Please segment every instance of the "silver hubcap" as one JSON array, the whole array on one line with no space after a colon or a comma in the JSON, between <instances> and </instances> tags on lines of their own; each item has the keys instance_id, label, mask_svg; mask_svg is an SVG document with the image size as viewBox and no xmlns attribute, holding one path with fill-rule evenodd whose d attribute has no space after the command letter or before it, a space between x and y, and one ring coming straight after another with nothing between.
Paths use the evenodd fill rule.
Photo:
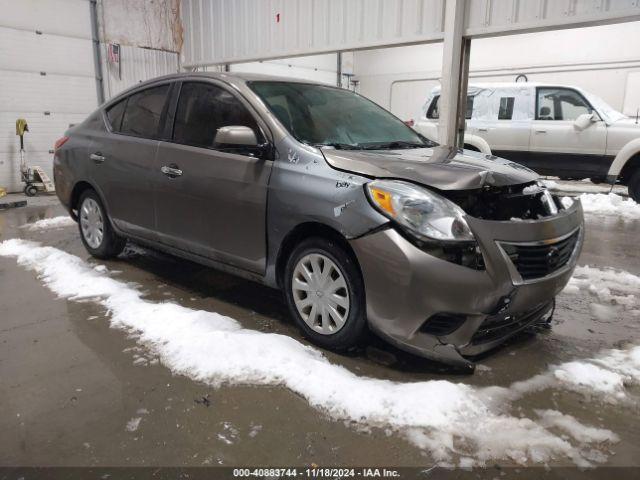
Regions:
<instances>
[{"instance_id":1,"label":"silver hubcap","mask_svg":"<svg viewBox=\"0 0 640 480\"><path fill-rule=\"evenodd\" d=\"M326 335L334 334L343 327L349 314L350 303L348 290L343 274L334 262L326 256L319 254L309 254L299 260L293 272L292 291L297 311L308 326L318 333Z\"/></svg>"},{"instance_id":2,"label":"silver hubcap","mask_svg":"<svg viewBox=\"0 0 640 480\"><path fill-rule=\"evenodd\" d=\"M82 204L80 211L80 223L83 236L88 245L93 248L97 248L101 245L104 234L104 222L100 208L96 201L90 198L86 198Z\"/></svg>"}]
</instances>

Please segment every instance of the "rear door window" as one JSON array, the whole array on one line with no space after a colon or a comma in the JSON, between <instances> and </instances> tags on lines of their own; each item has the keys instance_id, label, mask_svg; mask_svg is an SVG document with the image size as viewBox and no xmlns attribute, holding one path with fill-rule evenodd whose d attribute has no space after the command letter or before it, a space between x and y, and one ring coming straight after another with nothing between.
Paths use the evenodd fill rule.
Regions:
<instances>
[{"instance_id":1,"label":"rear door window","mask_svg":"<svg viewBox=\"0 0 640 480\"><path fill-rule=\"evenodd\" d=\"M214 139L219 128L227 126L247 126L255 132L258 139L262 138L255 119L240 100L228 91L215 85L199 82L187 82L182 85L175 118L173 137L173 142L189 145L208 148L216 148Z\"/></svg>"},{"instance_id":2,"label":"rear door window","mask_svg":"<svg viewBox=\"0 0 640 480\"><path fill-rule=\"evenodd\" d=\"M439 119L439 103L440 95L436 95L432 101L428 109L426 114L427 118L432 119ZM470 119L472 118L474 102L474 96L470 94L467 98L466 111L465 118Z\"/></svg>"},{"instance_id":3,"label":"rear door window","mask_svg":"<svg viewBox=\"0 0 640 480\"><path fill-rule=\"evenodd\" d=\"M171 85L166 84L141 91L128 97L124 111L120 133L152 139L159 139L163 128L162 119L169 90Z\"/></svg>"}]
</instances>

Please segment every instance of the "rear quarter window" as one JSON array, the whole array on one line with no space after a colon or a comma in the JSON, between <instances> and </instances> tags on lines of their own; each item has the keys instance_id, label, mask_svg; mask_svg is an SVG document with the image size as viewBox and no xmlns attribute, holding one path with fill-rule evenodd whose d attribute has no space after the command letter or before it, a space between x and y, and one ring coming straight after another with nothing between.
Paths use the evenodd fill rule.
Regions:
<instances>
[{"instance_id":1,"label":"rear quarter window","mask_svg":"<svg viewBox=\"0 0 640 480\"><path fill-rule=\"evenodd\" d=\"M108 108L106 112L108 121L113 131L120 132L123 117L126 105L127 99L121 101Z\"/></svg>"},{"instance_id":2,"label":"rear quarter window","mask_svg":"<svg viewBox=\"0 0 640 480\"><path fill-rule=\"evenodd\" d=\"M427 111L426 117L430 119L439 119L439 103L440 95L436 95L433 99ZM469 94L467 97L466 111L465 118L470 119L472 118L474 102L475 96Z\"/></svg>"}]
</instances>

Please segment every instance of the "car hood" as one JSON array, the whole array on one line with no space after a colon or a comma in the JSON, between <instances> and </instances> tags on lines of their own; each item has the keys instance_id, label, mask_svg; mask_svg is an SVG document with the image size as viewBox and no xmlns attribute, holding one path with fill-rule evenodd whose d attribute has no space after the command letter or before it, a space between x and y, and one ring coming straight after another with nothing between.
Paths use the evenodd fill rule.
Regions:
<instances>
[{"instance_id":1,"label":"car hood","mask_svg":"<svg viewBox=\"0 0 640 480\"><path fill-rule=\"evenodd\" d=\"M322 151L328 163L337 169L376 178L391 178L412 181L441 190L463 190L479 188L485 186L502 186L520 184L535 180L540 176L522 165L501 158L476 152L458 150L451 147L438 146L433 148L428 148L393 150L339 150L331 148L323 148Z\"/></svg>"},{"instance_id":2,"label":"car hood","mask_svg":"<svg viewBox=\"0 0 640 480\"><path fill-rule=\"evenodd\" d=\"M635 117L631 118L632 117L627 117L619 119L613 122L612 125L617 126L622 126L630 128L636 128L640 130L640 123L636 123L636 121Z\"/></svg>"}]
</instances>

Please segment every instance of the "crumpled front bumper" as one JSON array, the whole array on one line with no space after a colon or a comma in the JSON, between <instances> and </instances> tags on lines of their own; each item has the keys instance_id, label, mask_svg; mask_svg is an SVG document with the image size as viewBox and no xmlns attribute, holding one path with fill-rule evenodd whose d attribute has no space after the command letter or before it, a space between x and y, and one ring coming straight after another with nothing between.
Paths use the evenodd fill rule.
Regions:
<instances>
[{"instance_id":1,"label":"crumpled front bumper","mask_svg":"<svg viewBox=\"0 0 640 480\"><path fill-rule=\"evenodd\" d=\"M584 232L583 212L580 202L576 201L572 206L559 212L556 216L535 221L491 221L467 217L468 223L475 236L484 258L485 270L477 270L446 261L427 253L416 246L392 227L350 241L361 267L366 291L368 321L372 330L404 350L451 364L469 365L470 361L466 358L489 350L548 313L554 298L566 285L572 274L582 247ZM569 261L563 266L544 277L525 281L500 244L544 245L575 234L577 239ZM426 334L424 327L429 319L442 314L454 315L463 321L452 331L442 335ZM508 323L512 319L511 328L492 329L491 325ZM487 331L487 323L493 334L479 338L478 334Z\"/></svg>"}]
</instances>

